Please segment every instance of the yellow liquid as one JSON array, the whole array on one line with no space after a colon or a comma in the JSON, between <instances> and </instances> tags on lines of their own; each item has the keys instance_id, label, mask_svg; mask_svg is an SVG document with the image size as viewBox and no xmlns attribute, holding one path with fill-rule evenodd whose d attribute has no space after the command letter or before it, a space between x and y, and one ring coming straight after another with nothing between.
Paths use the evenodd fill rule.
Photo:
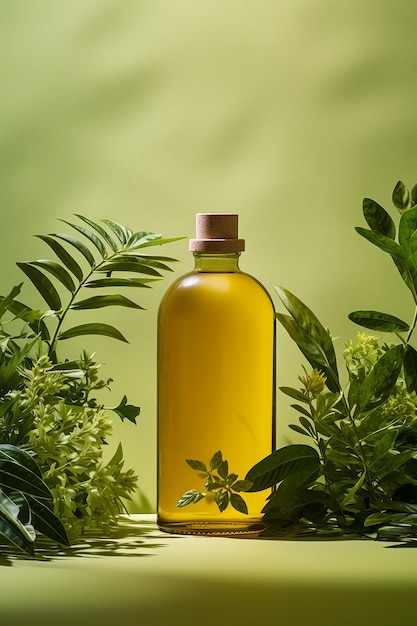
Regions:
<instances>
[{"instance_id":1,"label":"yellow liquid","mask_svg":"<svg viewBox=\"0 0 417 626\"><path fill-rule=\"evenodd\" d=\"M255 279L241 272L202 272L194 271L179 279L167 292L160 306L158 338L158 523L161 529L171 532L198 534L233 534L255 531L261 528L261 510L265 504L266 492L242 494L248 506L249 515L238 512L230 505L221 513L211 494L199 502L179 509L176 505L183 493L191 489L204 490L204 476L189 467L185 459L197 459L209 466L210 457L219 449L229 464L229 470L243 479L250 467L272 452L274 425L274 346L275 314L269 295Z\"/></svg>"}]
</instances>

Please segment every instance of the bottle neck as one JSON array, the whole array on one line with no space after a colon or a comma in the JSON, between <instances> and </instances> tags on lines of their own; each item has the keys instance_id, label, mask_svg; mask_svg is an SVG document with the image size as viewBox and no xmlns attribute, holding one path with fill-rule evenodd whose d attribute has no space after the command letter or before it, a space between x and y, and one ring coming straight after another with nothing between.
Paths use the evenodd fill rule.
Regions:
<instances>
[{"instance_id":1,"label":"bottle neck","mask_svg":"<svg viewBox=\"0 0 417 626\"><path fill-rule=\"evenodd\" d=\"M240 255L240 252L231 253L225 254L226 253L216 254L200 253L194 252L195 264L195 271L202 272L220 272L225 273L240 272L238 263Z\"/></svg>"}]
</instances>

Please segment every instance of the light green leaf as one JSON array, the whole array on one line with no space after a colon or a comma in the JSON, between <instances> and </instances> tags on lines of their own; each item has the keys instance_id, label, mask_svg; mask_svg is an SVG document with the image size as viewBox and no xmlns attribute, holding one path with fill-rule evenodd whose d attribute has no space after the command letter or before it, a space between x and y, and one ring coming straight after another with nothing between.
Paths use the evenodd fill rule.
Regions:
<instances>
[{"instance_id":1,"label":"light green leaf","mask_svg":"<svg viewBox=\"0 0 417 626\"><path fill-rule=\"evenodd\" d=\"M54 251L57 256L71 273L81 282L83 278L83 272L81 268L78 264L62 245L54 239L52 235L37 235L35 236L44 241Z\"/></svg>"},{"instance_id":2,"label":"light green leaf","mask_svg":"<svg viewBox=\"0 0 417 626\"><path fill-rule=\"evenodd\" d=\"M377 311L367 311L360 310L350 313L348 317L350 320L359 325L376 331L389 332L405 332L411 330L408 324L400 319L392 315Z\"/></svg>"},{"instance_id":3,"label":"light green leaf","mask_svg":"<svg viewBox=\"0 0 417 626\"><path fill-rule=\"evenodd\" d=\"M131 300L122 295L116 294L114 295L103 295L91 297L74 303L70 308L74 310L96 309L111 306L119 306L144 310L143 308Z\"/></svg>"},{"instance_id":4,"label":"light green leaf","mask_svg":"<svg viewBox=\"0 0 417 626\"><path fill-rule=\"evenodd\" d=\"M220 512L223 512L227 507L229 503L230 499L229 493L226 491L218 491L214 492L214 498Z\"/></svg>"},{"instance_id":5,"label":"light green leaf","mask_svg":"<svg viewBox=\"0 0 417 626\"><path fill-rule=\"evenodd\" d=\"M17 265L26 275L31 281L37 290L52 310L57 311L61 309L61 299L56 289L52 283L41 271L34 267L29 263L22 263L18 262Z\"/></svg>"},{"instance_id":6,"label":"light green leaf","mask_svg":"<svg viewBox=\"0 0 417 626\"><path fill-rule=\"evenodd\" d=\"M403 363L404 351L402 345L398 345L391 348L380 357L363 382L359 391L357 401L357 410L363 410L375 407L385 401L392 391L395 385L402 368Z\"/></svg>"},{"instance_id":7,"label":"light green leaf","mask_svg":"<svg viewBox=\"0 0 417 626\"><path fill-rule=\"evenodd\" d=\"M194 489L191 489L183 494L176 504L177 507L182 507L186 506L190 504L195 504L205 497L206 494L198 491Z\"/></svg>"},{"instance_id":8,"label":"light green leaf","mask_svg":"<svg viewBox=\"0 0 417 626\"><path fill-rule=\"evenodd\" d=\"M129 249L134 250L157 245L161 245L185 239L185 237L165 238L161 235L154 235L152 239L148 238L147 240L142 243L136 244Z\"/></svg>"},{"instance_id":9,"label":"light green leaf","mask_svg":"<svg viewBox=\"0 0 417 626\"><path fill-rule=\"evenodd\" d=\"M58 339L60 340L64 340L79 336L88 335L100 335L109 337L128 343L127 339L115 328L107 324L99 323L89 323L87 324L83 324L69 329L59 334Z\"/></svg>"}]
</instances>

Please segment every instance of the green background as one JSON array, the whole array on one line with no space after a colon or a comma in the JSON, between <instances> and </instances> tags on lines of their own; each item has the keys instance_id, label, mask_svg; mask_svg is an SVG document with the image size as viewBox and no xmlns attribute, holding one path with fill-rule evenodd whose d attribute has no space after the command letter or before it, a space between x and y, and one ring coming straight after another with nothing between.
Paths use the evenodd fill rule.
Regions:
<instances>
[{"instance_id":1,"label":"green background","mask_svg":"<svg viewBox=\"0 0 417 626\"><path fill-rule=\"evenodd\" d=\"M416 32L417 11L414 0L117 0L0 0L1 82L0 115L1 201L0 294L23 278L14 262L49 256L49 249L31 235L61 230L58 220L79 212L93 219L109 218L139 230L149 230L171 236L193 236L195 212L239 212L241 233L248 245L240 266L258 278L272 293L274 284L284 285L308 304L332 331L340 355L344 341L358 331L346 318L351 309L376 308L410 319L412 304L389 259L355 234L354 225L365 225L361 213L361 200L366 195L389 207L391 191L399 178L411 187L417 181L416 158L417 45ZM103 362L103 375L113 377L114 405L124 393L143 410L138 426L117 424L112 450L121 439L127 460L141 475L141 493L136 497L135 510L154 508L156 481L156 319L158 304L169 280L137 298L146 312L104 311L101 319L117 326L129 337L130 345L92 338L67 347L75 354L83 344ZM295 386L301 360L297 349L279 328L278 341L278 384ZM287 423L293 418L286 397L278 397L278 443L291 441ZM189 270L193 263L185 240L166 247L162 252L179 258L176 275ZM28 285L26 301L34 296Z\"/></svg>"}]
</instances>

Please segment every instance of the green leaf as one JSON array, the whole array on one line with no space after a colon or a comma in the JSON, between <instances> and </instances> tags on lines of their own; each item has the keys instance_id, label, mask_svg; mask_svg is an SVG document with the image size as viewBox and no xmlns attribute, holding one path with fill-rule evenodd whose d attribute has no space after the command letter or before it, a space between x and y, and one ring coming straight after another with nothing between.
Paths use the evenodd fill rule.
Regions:
<instances>
[{"instance_id":1,"label":"green leaf","mask_svg":"<svg viewBox=\"0 0 417 626\"><path fill-rule=\"evenodd\" d=\"M93 244L100 254L103 259L107 258L108 254L105 246L99 237L98 237L92 232L77 224L71 223L65 220L59 220L61 221L74 229L85 237Z\"/></svg>"},{"instance_id":2,"label":"green leaf","mask_svg":"<svg viewBox=\"0 0 417 626\"><path fill-rule=\"evenodd\" d=\"M312 489L307 489L303 487L299 487L295 489L286 489L281 485L274 493L265 506L263 510L264 516L262 521L273 526L278 522L286 521L296 521L304 517L308 518L313 510L315 517L319 518L326 513L326 504L328 500L327 494L321 491Z\"/></svg>"},{"instance_id":3,"label":"green leaf","mask_svg":"<svg viewBox=\"0 0 417 626\"><path fill-rule=\"evenodd\" d=\"M7 488L20 491L25 494L31 495L42 498L50 498L51 494L48 488L40 476L38 468L34 471L34 462L29 455L21 450L10 447L6 447L6 444L0 444L0 485Z\"/></svg>"},{"instance_id":4,"label":"green leaf","mask_svg":"<svg viewBox=\"0 0 417 626\"><path fill-rule=\"evenodd\" d=\"M417 204L417 184L415 184L412 189L411 191L411 195L412 203L413 205Z\"/></svg>"},{"instance_id":5,"label":"green leaf","mask_svg":"<svg viewBox=\"0 0 417 626\"><path fill-rule=\"evenodd\" d=\"M341 503L341 507L343 508L350 503L351 503L358 490L362 487L363 484L367 474L364 470L353 486L347 493L343 499Z\"/></svg>"},{"instance_id":6,"label":"green leaf","mask_svg":"<svg viewBox=\"0 0 417 626\"><path fill-rule=\"evenodd\" d=\"M47 500L41 500L31 496L27 496L31 511L33 526L37 531L52 540L64 545L71 545L66 531L62 523L52 510L51 505Z\"/></svg>"},{"instance_id":7,"label":"green leaf","mask_svg":"<svg viewBox=\"0 0 417 626\"><path fill-rule=\"evenodd\" d=\"M198 460L187 459L186 462L193 470L204 472L207 472L207 468L205 464L202 462Z\"/></svg>"},{"instance_id":8,"label":"green leaf","mask_svg":"<svg viewBox=\"0 0 417 626\"><path fill-rule=\"evenodd\" d=\"M56 289L50 280L40 271L29 263L22 263L18 262L17 265L26 275L30 280L51 309L57 311L61 309L61 302L60 297Z\"/></svg>"},{"instance_id":9,"label":"green leaf","mask_svg":"<svg viewBox=\"0 0 417 626\"><path fill-rule=\"evenodd\" d=\"M122 261L115 260L117 261L112 260L111 262L105 263L99 267L98 267L96 271L109 273L114 272L132 272L155 276L160 277L162 274L153 268L146 265L133 260L129 261L121 260Z\"/></svg>"},{"instance_id":10,"label":"green leaf","mask_svg":"<svg viewBox=\"0 0 417 626\"><path fill-rule=\"evenodd\" d=\"M191 489L183 494L176 504L177 507L182 507L186 506L190 504L195 504L205 497L205 493L200 492L194 489Z\"/></svg>"},{"instance_id":11,"label":"green leaf","mask_svg":"<svg viewBox=\"0 0 417 626\"><path fill-rule=\"evenodd\" d=\"M84 286L88 288L98 288L129 287L133 287L148 288L150 287L148 283L158 280L157 278L113 278L109 277L109 278L98 279L87 282Z\"/></svg>"},{"instance_id":12,"label":"green leaf","mask_svg":"<svg viewBox=\"0 0 417 626\"><path fill-rule=\"evenodd\" d=\"M391 348L381 356L366 377L362 384L358 394L358 410L365 410L377 406L386 400L392 391L395 385L402 368L403 363L404 351L402 345L398 345Z\"/></svg>"},{"instance_id":13,"label":"green leaf","mask_svg":"<svg viewBox=\"0 0 417 626\"><path fill-rule=\"evenodd\" d=\"M96 262L91 252L87 246L82 242L78 239L70 235L61 233L55 234L53 236L62 240L76 248L88 262L91 268L95 267Z\"/></svg>"},{"instance_id":14,"label":"green leaf","mask_svg":"<svg viewBox=\"0 0 417 626\"><path fill-rule=\"evenodd\" d=\"M19 519L20 508L0 489L0 536L12 545L30 555L34 556L34 544L35 536L33 528L30 524L23 524Z\"/></svg>"},{"instance_id":15,"label":"green leaf","mask_svg":"<svg viewBox=\"0 0 417 626\"><path fill-rule=\"evenodd\" d=\"M143 248L148 247L170 243L181 240L187 238L185 237L164 238L162 235L152 235L152 237L148 237L143 243L138 243L130 247L131 250L135 250Z\"/></svg>"},{"instance_id":16,"label":"green leaf","mask_svg":"<svg viewBox=\"0 0 417 626\"><path fill-rule=\"evenodd\" d=\"M107 219L100 220L107 225L113 232L120 241L122 245L126 245L129 240L133 234L132 231L124 226L112 221Z\"/></svg>"},{"instance_id":17,"label":"green leaf","mask_svg":"<svg viewBox=\"0 0 417 626\"><path fill-rule=\"evenodd\" d=\"M311 436L310 432L308 432L305 430L300 426L296 424L289 424L289 428L298 433L307 436Z\"/></svg>"},{"instance_id":18,"label":"green leaf","mask_svg":"<svg viewBox=\"0 0 417 626\"><path fill-rule=\"evenodd\" d=\"M220 512L223 512L227 507L229 503L230 499L229 493L226 491L218 491L214 493L214 498Z\"/></svg>"},{"instance_id":19,"label":"green leaf","mask_svg":"<svg viewBox=\"0 0 417 626\"><path fill-rule=\"evenodd\" d=\"M408 324L400 319L392 315L376 311L359 310L351 313L348 316L350 320L359 325L376 331L389 332L405 332L411 330Z\"/></svg>"},{"instance_id":20,"label":"green leaf","mask_svg":"<svg viewBox=\"0 0 417 626\"><path fill-rule=\"evenodd\" d=\"M11 311L10 307L13 305L14 299L20 293L23 282L18 285L13 287L9 294L5 296L0 296L0 320L8 309Z\"/></svg>"},{"instance_id":21,"label":"green leaf","mask_svg":"<svg viewBox=\"0 0 417 626\"><path fill-rule=\"evenodd\" d=\"M239 492L246 491L250 489L253 485L252 481L246 480L238 480L232 484L232 489Z\"/></svg>"},{"instance_id":22,"label":"green leaf","mask_svg":"<svg viewBox=\"0 0 417 626\"><path fill-rule=\"evenodd\" d=\"M117 244L103 227L90 219L80 214L75 214L78 218L95 230L103 239L114 252L118 252L118 246Z\"/></svg>"},{"instance_id":23,"label":"green leaf","mask_svg":"<svg viewBox=\"0 0 417 626\"><path fill-rule=\"evenodd\" d=\"M72 293L74 293L76 289L74 282L71 276L65 268L58 264L54 262L47 260L40 260L32 261L31 264L40 267L44 270L50 273L62 283L66 289Z\"/></svg>"},{"instance_id":24,"label":"green leaf","mask_svg":"<svg viewBox=\"0 0 417 626\"><path fill-rule=\"evenodd\" d=\"M109 409L118 414L123 422L125 418L136 425L136 418L140 413L140 407L133 405L127 404L127 397L128 396L124 395L118 406Z\"/></svg>"},{"instance_id":25,"label":"green leaf","mask_svg":"<svg viewBox=\"0 0 417 626\"><path fill-rule=\"evenodd\" d=\"M232 493L231 495L230 493L230 503L233 508L239 512L244 514L248 514L248 509L245 501L240 495L236 493Z\"/></svg>"},{"instance_id":26,"label":"green leaf","mask_svg":"<svg viewBox=\"0 0 417 626\"><path fill-rule=\"evenodd\" d=\"M409 393L417 392L417 352L411 345L407 344L404 351L404 376L407 389Z\"/></svg>"},{"instance_id":27,"label":"green leaf","mask_svg":"<svg viewBox=\"0 0 417 626\"><path fill-rule=\"evenodd\" d=\"M396 235L396 230L394 222L385 209L372 199L368 198L364 198L363 203L363 210L364 216L369 226L373 231L394 239Z\"/></svg>"},{"instance_id":28,"label":"green leaf","mask_svg":"<svg viewBox=\"0 0 417 626\"><path fill-rule=\"evenodd\" d=\"M220 466L223 461L222 454L222 453L219 449L213 456L210 461L210 468L213 470L217 470Z\"/></svg>"},{"instance_id":29,"label":"green leaf","mask_svg":"<svg viewBox=\"0 0 417 626\"><path fill-rule=\"evenodd\" d=\"M35 236L44 241L55 253L69 271L81 282L83 278L83 272L81 268L78 264L62 245L54 239L52 235L37 235Z\"/></svg>"},{"instance_id":30,"label":"green leaf","mask_svg":"<svg viewBox=\"0 0 417 626\"><path fill-rule=\"evenodd\" d=\"M143 308L131 300L124 296L119 294L115 294L113 295L103 295L91 297L74 303L70 308L73 310L82 310L102 308L110 306L119 306L143 310Z\"/></svg>"},{"instance_id":31,"label":"green leaf","mask_svg":"<svg viewBox=\"0 0 417 626\"><path fill-rule=\"evenodd\" d=\"M293 475L300 485L306 481L320 469L320 462L319 457L315 449L309 446L301 444L293 444L283 447L275 451L260 461L250 469L245 478L254 484L248 491L260 491L271 487Z\"/></svg>"},{"instance_id":32,"label":"green leaf","mask_svg":"<svg viewBox=\"0 0 417 626\"><path fill-rule=\"evenodd\" d=\"M411 240L413 235L417 229L417 207L407 210L402 216L400 220L399 227L399 241L400 245L404 252L407 257L411 255Z\"/></svg>"},{"instance_id":33,"label":"green leaf","mask_svg":"<svg viewBox=\"0 0 417 626\"><path fill-rule=\"evenodd\" d=\"M218 467L217 470L218 473L221 478L226 479L228 475L228 462L227 460L223 460Z\"/></svg>"},{"instance_id":34,"label":"green leaf","mask_svg":"<svg viewBox=\"0 0 417 626\"><path fill-rule=\"evenodd\" d=\"M58 339L60 340L64 340L79 336L88 335L100 335L109 337L128 343L127 339L114 327L103 323L88 323L73 327L59 334Z\"/></svg>"},{"instance_id":35,"label":"green leaf","mask_svg":"<svg viewBox=\"0 0 417 626\"><path fill-rule=\"evenodd\" d=\"M393 191L392 196L392 200L395 207L401 212L406 211L409 207L411 203L411 199L410 192L402 181L398 181Z\"/></svg>"},{"instance_id":36,"label":"green leaf","mask_svg":"<svg viewBox=\"0 0 417 626\"><path fill-rule=\"evenodd\" d=\"M279 387L279 390L290 397L304 403L308 404L308 399L304 393L300 390L289 387Z\"/></svg>"}]
</instances>

